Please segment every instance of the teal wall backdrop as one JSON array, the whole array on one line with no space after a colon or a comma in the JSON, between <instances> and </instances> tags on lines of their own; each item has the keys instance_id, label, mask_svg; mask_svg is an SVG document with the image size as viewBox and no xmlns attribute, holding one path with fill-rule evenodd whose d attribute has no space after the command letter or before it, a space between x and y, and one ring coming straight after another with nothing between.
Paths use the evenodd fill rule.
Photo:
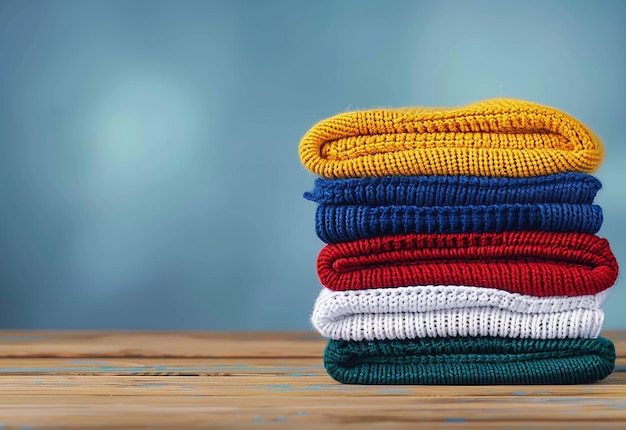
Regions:
<instances>
[{"instance_id":1,"label":"teal wall backdrop","mask_svg":"<svg viewBox=\"0 0 626 430\"><path fill-rule=\"evenodd\" d=\"M606 142L607 158L597 176L605 183L597 201L604 207L605 223L600 233L609 239L619 260L626 268L626 1L469 1L263 0L185 1L85 0L67 1L1 0L0 5L0 328L302 329L309 326L308 318L319 288L314 265L321 243L314 234L314 205L301 198L315 178L301 166L297 152L300 137L318 120L342 111L377 106L458 105L496 96L522 98L564 109L592 128ZM606 308L606 327L626 329L626 287L622 275Z\"/></svg>"}]
</instances>

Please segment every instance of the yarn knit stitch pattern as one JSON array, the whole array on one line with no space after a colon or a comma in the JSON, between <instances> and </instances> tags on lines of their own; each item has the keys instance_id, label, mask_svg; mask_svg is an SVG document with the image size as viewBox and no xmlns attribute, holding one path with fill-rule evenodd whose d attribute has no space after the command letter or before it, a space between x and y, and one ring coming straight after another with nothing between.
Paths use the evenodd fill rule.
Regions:
<instances>
[{"instance_id":1,"label":"yarn knit stitch pattern","mask_svg":"<svg viewBox=\"0 0 626 430\"><path fill-rule=\"evenodd\" d=\"M598 168L604 156L604 145L588 128L571 116L556 109L525 101L509 99L491 99L461 107L447 108L419 107L395 109L377 109L345 113L323 120L314 126L304 135L299 146L300 158L305 167L323 178L375 177L391 175L464 175L510 177L531 177L571 171L590 173Z\"/></svg>"},{"instance_id":2,"label":"yarn knit stitch pattern","mask_svg":"<svg viewBox=\"0 0 626 430\"><path fill-rule=\"evenodd\" d=\"M538 297L510 292L500 289L453 285L426 285L402 287L359 290L335 291L322 288L315 303L314 319L333 321L350 314L367 313L411 313L455 309L489 307L530 314L562 312L577 309L599 309L605 302L611 288L595 295Z\"/></svg>"},{"instance_id":3,"label":"yarn knit stitch pattern","mask_svg":"<svg viewBox=\"0 0 626 430\"><path fill-rule=\"evenodd\" d=\"M529 232L430 234L410 234L364 239L327 245L320 251L317 261L317 271L321 284L332 290L357 290L418 285L463 285L501 289L511 292L537 296L570 296L596 294L611 287L617 278L618 265L606 239L587 233L557 233L533 231Z\"/></svg>"},{"instance_id":4,"label":"yarn knit stitch pattern","mask_svg":"<svg viewBox=\"0 0 626 430\"><path fill-rule=\"evenodd\" d=\"M327 243L343 242L366 238L407 233L447 233L470 232L543 231L597 233L601 227L603 218L601 208L596 205L579 205L564 203L560 204L506 204L483 206L434 206L430 207L414 206L330 206L319 204L316 213L316 233L321 240Z\"/></svg>"},{"instance_id":5,"label":"yarn knit stitch pattern","mask_svg":"<svg viewBox=\"0 0 626 430\"><path fill-rule=\"evenodd\" d=\"M390 314L352 314L335 321L318 323L314 320L314 326L322 336L333 339L355 340L411 339L429 337L493 336L519 338L551 339L564 338L595 338L599 336L604 318L602 309L578 309L554 313L528 314L488 307L474 308L429 311L424 313Z\"/></svg>"},{"instance_id":6,"label":"yarn knit stitch pattern","mask_svg":"<svg viewBox=\"0 0 626 430\"><path fill-rule=\"evenodd\" d=\"M329 340L324 355L324 364L328 374L338 382L352 384L431 384L454 385L537 384L579 384L592 383L607 377L614 369L616 357L613 343L606 338L588 339L517 339L493 337L464 337L460 338L425 338L419 339L352 342L343 340Z\"/></svg>"},{"instance_id":7,"label":"yarn knit stitch pattern","mask_svg":"<svg viewBox=\"0 0 626 430\"><path fill-rule=\"evenodd\" d=\"M541 204L554 203L591 204L602 186L600 181L592 175L570 172L527 178L511 178L464 176L392 176L365 178L337 179L316 178L313 190L304 194L306 199L325 205L346 206L406 206L467 206L505 204Z\"/></svg>"},{"instance_id":8,"label":"yarn knit stitch pattern","mask_svg":"<svg viewBox=\"0 0 626 430\"><path fill-rule=\"evenodd\" d=\"M423 337L483 336L535 338L560 338L571 337L594 338L599 335L604 317L601 306L610 290L606 290L596 295L555 297L538 297L512 293L502 290L464 286L412 286L392 288L337 292L323 288L316 300L311 320L315 329L323 336L335 339L353 340L396 339Z\"/></svg>"},{"instance_id":9,"label":"yarn knit stitch pattern","mask_svg":"<svg viewBox=\"0 0 626 430\"><path fill-rule=\"evenodd\" d=\"M426 176L367 178L336 180L318 179L312 192L305 193L305 198L318 202L315 225L318 237L328 244L364 238L406 233L441 233L507 231L518 230L569 231L596 233L602 225L602 212L600 206L590 205L602 184L590 175L575 173L563 173L546 176L529 178L501 178L458 176Z\"/></svg>"}]
</instances>

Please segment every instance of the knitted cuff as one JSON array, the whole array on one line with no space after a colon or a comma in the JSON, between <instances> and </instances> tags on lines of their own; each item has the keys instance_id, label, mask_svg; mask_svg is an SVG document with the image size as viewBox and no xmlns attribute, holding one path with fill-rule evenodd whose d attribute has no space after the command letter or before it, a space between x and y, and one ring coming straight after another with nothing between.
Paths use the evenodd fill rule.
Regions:
<instances>
[{"instance_id":1,"label":"knitted cuff","mask_svg":"<svg viewBox=\"0 0 626 430\"><path fill-rule=\"evenodd\" d=\"M598 179L591 175L571 172L527 178L510 178L463 176L392 176L365 178L337 179L316 178L313 190L304 194L304 198L321 204L343 206L468 206L501 204L554 203L591 204L602 185Z\"/></svg>"},{"instance_id":2,"label":"knitted cuff","mask_svg":"<svg viewBox=\"0 0 626 430\"><path fill-rule=\"evenodd\" d=\"M596 295L542 298L506 292L502 290L463 286L412 286L369 290L336 292L323 288L316 301L311 319L314 328L323 336L335 339L353 340L398 339L422 337L489 336L533 338L561 338L570 337L593 338L599 335L603 320L603 313L600 308L610 290L606 290Z\"/></svg>"},{"instance_id":3,"label":"knitted cuff","mask_svg":"<svg viewBox=\"0 0 626 430\"><path fill-rule=\"evenodd\" d=\"M447 206L431 207L409 206L384 206L380 207L358 206L330 206L322 204L318 206L316 214L316 232L319 238L326 243L335 243L389 235L409 233L469 233L537 230L542 231L594 233L599 231L603 220L601 208L597 205L561 204L506 204L483 206Z\"/></svg>"},{"instance_id":4,"label":"knitted cuff","mask_svg":"<svg viewBox=\"0 0 626 430\"><path fill-rule=\"evenodd\" d=\"M354 342L330 339L325 350L324 363L328 374L338 382L352 384L429 384L462 385L528 384L576 384L591 383L606 378L614 369L616 357L613 343L606 338L588 339L563 339L559 340L517 339L486 337L464 338L429 338L409 340L397 340Z\"/></svg>"},{"instance_id":5,"label":"knitted cuff","mask_svg":"<svg viewBox=\"0 0 626 430\"><path fill-rule=\"evenodd\" d=\"M569 171L594 172L604 156L602 142L581 123L569 115L552 108L520 100L494 99L454 108L424 108L380 109L343 113L320 122L305 134L299 146L300 158L305 167L322 177L335 178L424 175L465 175L511 177L529 177Z\"/></svg>"},{"instance_id":6,"label":"knitted cuff","mask_svg":"<svg viewBox=\"0 0 626 430\"><path fill-rule=\"evenodd\" d=\"M317 273L322 284L332 290L357 290L417 285L465 285L501 289L511 292L537 296L567 296L596 294L612 286L617 277L618 266L607 240L594 235L582 233L554 233L533 231L527 232L432 234L411 234L374 238L326 245L320 252L317 259Z\"/></svg>"}]
</instances>

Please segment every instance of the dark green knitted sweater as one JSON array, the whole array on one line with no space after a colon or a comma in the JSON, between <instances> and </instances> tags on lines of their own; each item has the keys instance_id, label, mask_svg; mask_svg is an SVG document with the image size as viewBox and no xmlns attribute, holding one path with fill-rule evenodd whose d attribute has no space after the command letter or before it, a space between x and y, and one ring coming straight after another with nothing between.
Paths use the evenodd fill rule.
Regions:
<instances>
[{"instance_id":1,"label":"dark green knitted sweater","mask_svg":"<svg viewBox=\"0 0 626 430\"><path fill-rule=\"evenodd\" d=\"M454 385L538 384L570 384L591 383L605 378L613 371L616 357L613 343L606 338L590 339L530 339L483 337L459 337L455 338L428 338L401 340L361 341L329 340L324 356L324 364L329 375L341 383L356 384L431 384Z\"/></svg>"}]
</instances>

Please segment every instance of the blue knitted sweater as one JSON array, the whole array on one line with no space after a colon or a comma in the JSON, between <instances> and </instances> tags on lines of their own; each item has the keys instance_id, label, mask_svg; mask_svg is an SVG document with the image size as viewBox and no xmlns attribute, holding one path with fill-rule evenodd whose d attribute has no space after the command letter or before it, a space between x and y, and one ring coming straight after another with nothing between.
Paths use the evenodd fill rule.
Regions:
<instances>
[{"instance_id":1,"label":"blue knitted sweater","mask_svg":"<svg viewBox=\"0 0 626 430\"><path fill-rule=\"evenodd\" d=\"M317 202L316 233L326 244L392 234L419 233L496 232L516 230L569 231L595 233L600 229L602 222L601 207L591 204L602 184L591 175L579 173L561 173L552 175L527 178L507 178L460 176L393 176L374 178L336 179L317 179L313 191L305 193L305 198Z\"/></svg>"}]
</instances>

